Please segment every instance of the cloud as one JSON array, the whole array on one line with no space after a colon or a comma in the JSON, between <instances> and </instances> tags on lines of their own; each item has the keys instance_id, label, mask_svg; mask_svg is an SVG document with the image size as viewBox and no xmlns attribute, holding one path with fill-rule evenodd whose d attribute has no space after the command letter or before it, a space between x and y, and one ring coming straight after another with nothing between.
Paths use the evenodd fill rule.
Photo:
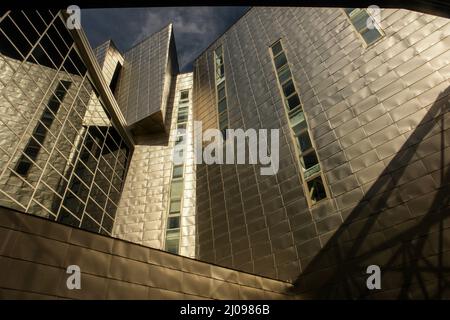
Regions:
<instances>
[{"instance_id":1,"label":"cloud","mask_svg":"<svg viewBox=\"0 0 450 320\"><path fill-rule=\"evenodd\" d=\"M93 47L94 47L111 38L121 51L125 51L144 38L158 31L169 23L173 23L175 37L181 71L185 72L192 68L192 60L196 57L213 41L219 36L246 11L248 7L171 7L169 8L123 9L106 9L84 10L82 14L82 24Z\"/></svg>"}]
</instances>

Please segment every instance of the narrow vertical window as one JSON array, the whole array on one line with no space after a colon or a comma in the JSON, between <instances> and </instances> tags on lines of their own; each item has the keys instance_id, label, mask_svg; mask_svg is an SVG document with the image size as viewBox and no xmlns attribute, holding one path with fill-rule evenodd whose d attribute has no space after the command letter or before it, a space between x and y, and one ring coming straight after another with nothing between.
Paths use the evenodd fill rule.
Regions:
<instances>
[{"instance_id":1,"label":"narrow vertical window","mask_svg":"<svg viewBox=\"0 0 450 320\"><path fill-rule=\"evenodd\" d=\"M31 168L34 160L35 162L47 135L47 131L51 129L51 126L54 120L67 91L71 84L69 81L60 81L55 91L51 96L37 124L34 129L32 134L25 148L16 165L15 170L20 176L26 176Z\"/></svg>"},{"instance_id":2,"label":"narrow vertical window","mask_svg":"<svg viewBox=\"0 0 450 320\"><path fill-rule=\"evenodd\" d=\"M184 168L184 164L175 164L172 168L168 216L166 226L165 249L166 251L177 254L179 253L180 230L181 206L183 194L184 178L183 174ZM189 90L184 90L180 92L177 116L176 127L175 146L185 145L186 137L186 131L189 109Z\"/></svg>"},{"instance_id":3,"label":"narrow vertical window","mask_svg":"<svg viewBox=\"0 0 450 320\"><path fill-rule=\"evenodd\" d=\"M216 93L217 101L218 119L218 123L219 129L222 133L223 138L226 139L226 130L229 128L228 123L228 112L226 92L225 79L224 65L223 52L222 46L220 46L214 51L215 63L215 76Z\"/></svg>"},{"instance_id":4,"label":"narrow vertical window","mask_svg":"<svg viewBox=\"0 0 450 320\"><path fill-rule=\"evenodd\" d=\"M377 22L371 14L365 8L361 9L355 8L346 8L344 10L346 14L353 26L356 30L361 36L367 45L371 45L383 36L381 29ZM371 24L367 22L371 20Z\"/></svg>"},{"instance_id":5,"label":"narrow vertical window","mask_svg":"<svg viewBox=\"0 0 450 320\"><path fill-rule=\"evenodd\" d=\"M307 123L302 107L297 89L289 66L287 57L282 45L281 39L271 46L271 50L273 62L276 72L278 83L285 108L298 154L304 188L307 196L309 205L313 205L323 199L328 198L323 176L315 148L311 139Z\"/></svg>"}]
</instances>

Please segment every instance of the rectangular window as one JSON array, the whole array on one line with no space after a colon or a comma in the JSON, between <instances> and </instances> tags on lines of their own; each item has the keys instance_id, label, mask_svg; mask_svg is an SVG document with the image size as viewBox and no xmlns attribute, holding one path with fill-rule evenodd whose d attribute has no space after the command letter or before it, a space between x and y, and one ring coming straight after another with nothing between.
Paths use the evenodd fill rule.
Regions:
<instances>
[{"instance_id":1,"label":"rectangular window","mask_svg":"<svg viewBox=\"0 0 450 320\"><path fill-rule=\"evenodd\" d=\"M305 192L310 206L327 197L327 190L323 182L324 178L314 146L309 133L306 119L302 109L300 98L289 65L287 57L280 40L271 46L272 57L277 77L280 93L283 99L286 114L288 118L293 138L295 138L295 144L298 152L302 178Z\"/></svg>"},{"instance_id":2,"label":"rectangular window","mask_svg":"<svg viewBox=\"0 0 450 320\"><path fill-rule=\"evenodd\" d=\"M177 118L177 123L180 123L187 122L188 118L188 108L186 107L182 107L184 108L179 108Z\"/></svg>"},{"instance_id":3,"label":"rectangular window","mask_svg":"<svg viewBox=\"0 0 450 320\"><path fill-rule=\"evenodd\" d=\"M173 167L173 173L172 177L173 179L182 177L183 175L183 165L177 165Z\"/></svg>"},{"instance_id":4,"label":"rectangular window","mask_svg":"<svg viewBox=\"0 0 450 320\"><path fill-rule=\"evenodd\" d=\"M167 229L179 229L180 225L180 217L178 216L174 216L176 217L169 217L168 222L168 224Z\"/></svg>"},{"instance_id":5,"label":"rectangular window","mask_svg":"<svg viewBox=\"0 0 450 320\"><path fill-rule=\"evenodd\" d=\"M167 216L167 222L165 234L165 250L172 253L179 254L180 225L181 217L180 218L181 210L181 205L183 194L184 181L183 176L184 166L182 165L173 165L172 170L172 178L170 186L170 191L169 208ZM189 114L189 107L188 103L189 97L189 90L184 90L180 92L180 99L177 114L177 127L175 135L175 146L178 146L178 156L183 157L184 151L183 147L179 146L185 144L187 123Z\"/></svg>"},{"instance_id":6,"label":"rectangular window","mask_svg":"<svg viewBox=\"0 0 450 320\"><path fill-rule=\"evenodd\" d=\"M219 82L224 79L224 66L223 55L223 51L221 46L219 46L215 51L214 53L215 57L215 62L216 78L216 82Z\"/></svg>"},{"instance_id":7,"label":"rectangular window","mask_svg":"<svg viewBox=\"0 0 450 320\"><path fill-rule=\"evenodd\" d=\"M188 101L189 97L189 90L184 90L180 92L180 102L183 102Z\"/></svg>"},{"instance_id":8,"label":"rectangular window","mask_svg":"<svg viewBox=\"0 0 450 320\"><path fill-rule=\"evenodd\" d=\"M174 232L169 234L169 232L167 232L166 241L166 251L172 253L178 254L179 250L180 242L180 232L181 231L177 230Z\"/></svg>"},{"instance_id":9,"label":"rectangular window","mask_svg":"<svg viewBox=\"0 0 450 320\"><path fill-rule=\"evenodd\" d=\"M171 190L171 198L174 199L180 199L182 194L183 185L183 181L172 181Z\"/></svg>"},{"instance_id":10,"label":"rectangular window","mask_svg":"<svg viewBox=\"0 0 450 320\"><path fill-rule=\"evenodd\" d=\"M181 206L181 202L180 200L172 199L170 203L170 207L169 212L170 214L175 213L179 213L180 211Z\"/></svg>"},{"instance_id":11,"label":"rectangular window","mask_svg":"<svg viewBox=\"0 0 450 320\"><path fill-rule=\"evenodd\" d=\"M326 198L327 197L325 189L323 183L322 178L318 177L308 181L308 188L310 193L309 195L312 202L314 204L322 199Z\"/></svg>"},{"instance_id":12,"label":"rectangular window","mask_svg":"<svg viewBox=\"0 0 450 320\"><path fill-rule=\"evenodd\" d=\"M353 26L356 30L361 36L367 45L371 45L383 36L383 34L380 27L377 23L372 15L365 8L361 9L357 8L346 8L344 10L346 14Z\"/></svg>"}]
</instances>

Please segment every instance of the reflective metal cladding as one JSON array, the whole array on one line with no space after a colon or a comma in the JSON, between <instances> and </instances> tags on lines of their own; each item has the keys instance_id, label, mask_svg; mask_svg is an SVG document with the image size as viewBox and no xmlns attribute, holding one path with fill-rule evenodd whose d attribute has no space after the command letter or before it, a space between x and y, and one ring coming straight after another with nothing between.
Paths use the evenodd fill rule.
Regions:
<instances>
[{"instance_id":1,"label":"reflective metal cladding","mask_svg":"<svg viewBox=\"0 0 450 320\"><path fill-rule=\"evenodd\" d=\"M1 31L1 86L0 107L2 111L0 131L1 136L0 159L0 204L96 232L111 234L129 157L129 147L119 134L94 85L85 64L80 56L77 45L68 31L60 14L47 11L13 11L3 17L0 25Z\"/></svg>"},{"instance_id":2,"label":"reflective metal cladding","mask_svg":"<svg viewBox=\"0 0 450 320\"><path fill-rule=\"evenodd\" d=\"M203 122L203 130L223 127L217 92L217 69L225 75L227 125L232 129L280 128L280 169L275 176L261 176L257 165L197 165L197 223L199 259L255 273L297 282L299 292L313 291L322 296L339 296L349 277L359 280L369 264L379 264L383 271L383 262L401 255L407 248L392 250L398 242L433 233L420 219L438 212L439 203L445 203L448 212L448 197L438 191L445 188L449 163L448 134L448 102L450 39L450 23L448 19L406 10L380 9L372 29L365 22L371 14L369 9L306 8L279 8L255 7L250 10L195 60L194 67L194 117ZM353 280L358 285L353 290L355 296L368 294L365 281ZM418 248L417 257L429 257L438 253ZM393 288L407 286L408 280L406 275L402 282L392 284ZM429 285L432 293L437 283L430 281ZM403 268L410 268L406 258ZM397 273L392 278L401 279Z\"/></svg>"},{"instance_id":3,"label":"reflective metal cladding","mask_svg":"<svg viewBox=\"0 0 450 320\"><path fill-rule=\"evenodd\" d=\"M8 11L0 21L0 205L101 234L122 239L111 240L121 246L123 240L158 249L196 259L245 272L294 283L288 287L301 296L328 298L357 297L438 297L450 245L448 228L450 147L449 138L450 20L403 9L366 9L253 7L195 60L193 73L180 74L172 25L168 25L122 54L110 39L92 52L81 30L67 30L62 13L51 11ZM195 139L209 129L218 129L218 136L230 144L229 129L279 129L279 170L271 175L260 175L262 164L215 164L195 163ZM382 291L369 292L361 276L371 264L378 264L387 278ZM194 132L194 121L201 121L202 132ZM174 163L174 154L182 155L183 163ZM210 264L191 262L195 265L213 269ZM172 262L170 253L164 253L164 261ZM419 286L412 278L425 279ZM195 286L194 276L187 285ZM426 271L419 265L426 262Z\"/></svg>"}]
</instances>

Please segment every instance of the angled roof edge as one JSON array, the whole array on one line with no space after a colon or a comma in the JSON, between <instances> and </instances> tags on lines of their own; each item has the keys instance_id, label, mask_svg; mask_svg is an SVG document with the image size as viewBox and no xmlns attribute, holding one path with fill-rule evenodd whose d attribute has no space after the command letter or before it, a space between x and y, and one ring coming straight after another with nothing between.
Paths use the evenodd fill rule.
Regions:
<instances>
[{"instance_id":1,"label":"angled roof edge","mask_svg":"<svg viewBox=\"0 0 450 320\"><path fill-rule=\"evenodd\" d=\"M136 43L134 44L129 48L124 51L123 54L125 54L149 39L150 38L163 31L167 28L171 31L173 23L169 23L162 28L157 31L150 34L146 36L142 39Z\"/></svg>"}]
</instances>

